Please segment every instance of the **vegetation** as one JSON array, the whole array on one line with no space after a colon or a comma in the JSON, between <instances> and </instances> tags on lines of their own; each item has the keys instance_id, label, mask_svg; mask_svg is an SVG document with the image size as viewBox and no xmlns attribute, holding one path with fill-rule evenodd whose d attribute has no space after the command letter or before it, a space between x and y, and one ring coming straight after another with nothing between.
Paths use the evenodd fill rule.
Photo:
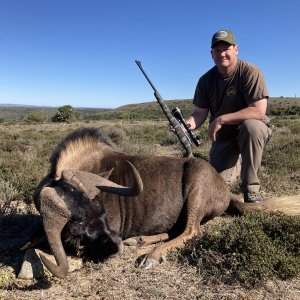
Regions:
<instances>
[{"instance_id":1,"label":"vegetation","mask_svg":"<svg viewBox=\"0 0 300 300\"><path fill-rule=\"evenodd\" d=\"M184 248L175 253L178 261L189 265L196 266L198 272L208 280L216 282L222 281L228 284L242 283L246 287L260 286L268 279L272 278L287 279L300 275L300 218L287 216L281 213L249 213L242 217L235 218L232 222L224 223L208 227L206 231L202 235L198 236L187 242Z\"/></svg>"},{"instance_id":2,"label":"vegetation","mask_svg":"<svg viewBox=\"0 0 300 300\"><path fill-rule=\"evenodd\" d=\"M32 204L32 195L39 181L47 174L49 167L49 158L57 143L68 133L79 127L98 127L122 150L132 154L182 156L182 148L175 135L168 130L168 124L156 102L137 105L130 105L113 110L79 109L80 119L67 122L50 122L57 112L53 109L12 108L0 110L0 188L0 281L0 285L8 290L18 283L14 273L18 270L21 254L16 249L21 246L20 234L29 235L32 218L35 214ZM231 287L242 285L251 288L266 284L267 280L286 280L292 278L299 278L299 239L299 217L288 217L281 214L269 214L255 213L236 218L225 217L203 226L204 234L188 242L183 250L171 255L175 258L174 265L168 265L167 269L177 268L175 273L171 274L169 280L175 284L174 278L180 274L175 290L182 288L183 295L190 289L197 289L197 285L190 286L192 281L204 282L193 295L201 296L200 289L208 288L211 284L210 292L218 286L225 284L224 294ZM278 196L299 194L300 180L300 118L293 114L272 114L271 118L275 128L274 135L266 147L259 176L261 180L263 197L268 198ZM153 296L153 291L147 290L154 277L158 276L159 286L167 282L166 275L159 277L160 268L147 282L140 271L123 266L118 266L121 278L136 278L137 282L136 291L143 290ZM106 267L92 264L83 275L79 273L80 283L86 276L94 285L87 290L91 291L97 287L101 294L101 290L106 283L102 280L107 276L101 273ZM193 148L196 157L207 159L210 145L207 135L207 122L202 128L196 131L202 141L200 148ZM299 100L277 98L269 102L271 107L299 106ZM193 109L190 101L169 101L170 108L178 106L186 117ZM40 284L60 286L62 282L48 278L49 282ZM70 275L72 284L77 275ZM183 296L180 299L190 299L193 297ZM143 279L148 283L141 287ZM85 298L82 293L77 298ZM113 285L109 282L107 290ZM23 207L21 211L14 207ZM18 241L12 239L18 236Z\"/></svg>"},{"instance_id":3,"label":"vegetation","mask_svg":"<svg viewBox=\"0 0 300 300\"><path fill-rule=\"evenodd\" d=\"M269 101L268 109L268 113L271 115L278 116L295 116L300 115L300 103L299 98L287 98L282 97L278 98L271 98Z\"/></svg>"},{"instance_id":4,"label":"vegetation","mask_svg":"<svg viewBox=\"0 0 300 300\"><path fill-rule=\"evenodd\" d=\"M26 124L31 123L31 118L36 119L36 116L38 116L38 123L42 120L42 122L46 123L51 122L51 118L57 113L57 108L53 107L39 107L29 106L21 107L23 106L17 107L4 107L0 106L0 124ZM80 113L80 119L87 120L92 119L92 115L107 111L109 109L86 108L76 108L76 111ZM33 123L37 123L36 120Z\"/></svg>"},{"instance_id":5,"label":"vegetation","mask_svg":"<svg viewBox=\"0 0 300 300\"><path fill-rule=\"evenodd\" d=\"M146 103L125 105L115 109L89 108L74 108L69 105L65 105L59 108L49 107L1 107L0 114L0 123L11 124L49 122L54 119L60 122L60 115L70 114L70 108L72 108L71 112L75 113L75 119L87 122L101 120L134 120L139 121L148 120L161 121L165 120L165 117L156 101ZM294 98L274 97L269 99L268 104L269 102L268 114L272 116L299 116L300 112L300 98ZM179 107L186 118L194 109L191 98L184 100L167 100L166 102L171 110L176 107ZM72 117L69 121L75 121ZM59 112L62 108L63 112Z\"/></svg>"},{"instance_id":6,"label":"vegetation","mask_svg":"<svg viewBox=\"0 0 300 300\"><path fill-rule=\"evenodd\" d=\"M29 123L23 126L3 123L0 127L0 178L11 185L17 192L17 198L30 202L35 188L39 181L46 173L48 169L48 159L58 141L69 132L76 128L84 126L100 126L122 150L135 154L141 154L182 155L182 149L175 135L167 130L167 121L158 121L154 122L149 120L139 121L113 120L115 121L91 121L87 124L80 122L70 124L40 123L36 125ZM283 116L277 116L272 118L272 123L276 126L273 137L267 146L264 154L260 176L265 196L270 197L276 195L289 195L299 193L300 167L300 122L298 118ZM196 131L202 142L200 148L194 148L195 156L206 159L208 158L208 152L210 143L207 136L207 123L202 128Z\"/></svg>"},{"instance_id":7,"label":"vegetation","mask_svg":"<svg viewBox=\"0 0 300 300\"><path fill-rule=\"evenodd\" d=\"M27 119L25 119L27 123L42 123L47 120L46 119L45 116L40 113L36 112L30 114L25 118Z\"/></svg>"},{"instance_id":8,"label":"vegetation","mask_svg":"<svg viewBox=\"0 0 300 300\"><path fill-rule=\"evenodd\" d=\"M58 108L56 113L51 119L52 122L69 122L74 121L78 119L80 115L80 113L73 108L73 107L69 105L65 105Z\"/></svg>"}]
</instances>

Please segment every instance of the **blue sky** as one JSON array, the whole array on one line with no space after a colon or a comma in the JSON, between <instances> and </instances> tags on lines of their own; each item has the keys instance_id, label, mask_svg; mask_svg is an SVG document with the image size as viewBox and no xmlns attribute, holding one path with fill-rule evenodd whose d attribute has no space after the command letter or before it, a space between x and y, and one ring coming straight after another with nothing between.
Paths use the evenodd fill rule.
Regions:
<instances>
[{"instance_id":1,"label":"blue sky","mask_svg":"<svg viewBox=\"0 0 300 300\"><path fill-rule=\"evenodd\" d=\"M154 101L153 92L134 62L135 59L141 60L144 68L164 99L185 99L193 97L195 86L200 76L214 65L210 55L210 42L212 34L220 29L230 29L235 33L239 48L239 57L257 65L262 69L266 79L270 96L300 97L300 1L294 0L211 1L189 0L7 0L0 0L0 103L6 103L59 106L68 104L77 107L94 107L113 108L128 104Z\"/></svg>"}]
</instances>

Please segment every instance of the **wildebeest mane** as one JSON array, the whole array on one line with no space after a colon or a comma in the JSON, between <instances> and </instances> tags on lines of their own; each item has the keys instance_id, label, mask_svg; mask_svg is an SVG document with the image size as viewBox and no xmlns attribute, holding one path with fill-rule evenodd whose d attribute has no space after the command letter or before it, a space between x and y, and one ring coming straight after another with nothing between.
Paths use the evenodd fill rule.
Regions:
<instances>
[{"instance_id":1,"label":"wildebeest mane","mask_svg":"<svg viewBox=\"0 0 300 300\"><path fill-rule=\"evenodd\" d=\"M84 153L91 153L91 151L101 150L101 148L106 148L113 147L113 144L110 138L104 135L99 129L95 128L81 128L71 133L67 136L61 141L53 152L50 160L51 164L49 176L59 179L62 170L75 167L78 167L78 161L82 160L84 156Z\"/></svg>"}]
</instances>

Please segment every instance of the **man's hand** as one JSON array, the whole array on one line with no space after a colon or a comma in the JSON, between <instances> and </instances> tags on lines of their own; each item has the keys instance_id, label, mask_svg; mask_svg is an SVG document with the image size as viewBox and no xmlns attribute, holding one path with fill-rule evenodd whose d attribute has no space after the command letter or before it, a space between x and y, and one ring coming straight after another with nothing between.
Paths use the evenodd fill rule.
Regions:
<instances>
[{"instance_id":1,"label":"man's hand","mask_svg":"<svg viewBox=\"0 0 300 300\"><path fill-rule=\"evenodd\" d=\"M212 141L216 141L216 136L217 132L221 129L222 125L220 123L218 118L217 117L214 121L209 124L208 131L209 137Z\"/></svg>"},{"instance_id":2,"label":"man's hand","mask_svg":"<svg viewBox=\"0 0 300 300\"><path fill-rule=\"evenodd\" d=\"M264 120L266 113L267 101L264 97L264 99L259 100L251 104L247 107L238 111L233 113L229 113L224 115L218 116L215 120L210 123L209 128L209 136L211 140L215 141L217 132L221 129L222 125L238 125L242 123L244 121L249 119Z\"/></svg>"}]
</instances>

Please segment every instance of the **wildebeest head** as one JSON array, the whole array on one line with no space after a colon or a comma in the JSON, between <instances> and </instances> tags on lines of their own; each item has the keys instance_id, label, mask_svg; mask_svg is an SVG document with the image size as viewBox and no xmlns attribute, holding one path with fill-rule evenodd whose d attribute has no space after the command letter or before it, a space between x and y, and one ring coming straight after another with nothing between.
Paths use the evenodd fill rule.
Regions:
<instances>
[{"instance_id":1,"label":"wildebeest head","mask_svg":"<svg viewBox=\"0 0 300 300\"><path fill-rule=\"evenodd\" d=\"M35 194L35 203L42 216L44 229L51 249L56 260L57 265L53 263L45 257L41 255L42 261L51 273L60 278L65 278L68 271L68 264L61 238L61 234L65 226L69 229L71 236L76 237L85 245L86 256L92 256L94 260L100 260L103 254L96 252L103 248L107 249L112 248L120 250L121 244L121 239L108 229L105 218L105 214L101 206L97 207L93 200L100 192L104 192L116 194L127 197L139 195L143 188L142 181L138 172L132 164L128 162L132 172L134 180L134 187L128 187L122 186L96 174L79 170L63 170L60 180L49 179L49 183L42 181ZM109 243L112 247L102 247L104 243ZM90 218L91 214L95 217Z\"/></svg>"},{"instance_id":2,"label":"wildebeest head","mask_svg":"<svg viewBox=\"0 0 300 300\"><path fill-rule=\"evenodd\" d=\"M66 225L62 233L62 239L67 246L70 245L72 249L76 251L76 254L80 253L83 258L95 262L103 261L106 258L111 255L122 251L122 241L120 237L108 227L105 211L102 204L98 202L90 202L88 206L84 209L79 210L70 220Z\"/></svg>"}]
</instances>

